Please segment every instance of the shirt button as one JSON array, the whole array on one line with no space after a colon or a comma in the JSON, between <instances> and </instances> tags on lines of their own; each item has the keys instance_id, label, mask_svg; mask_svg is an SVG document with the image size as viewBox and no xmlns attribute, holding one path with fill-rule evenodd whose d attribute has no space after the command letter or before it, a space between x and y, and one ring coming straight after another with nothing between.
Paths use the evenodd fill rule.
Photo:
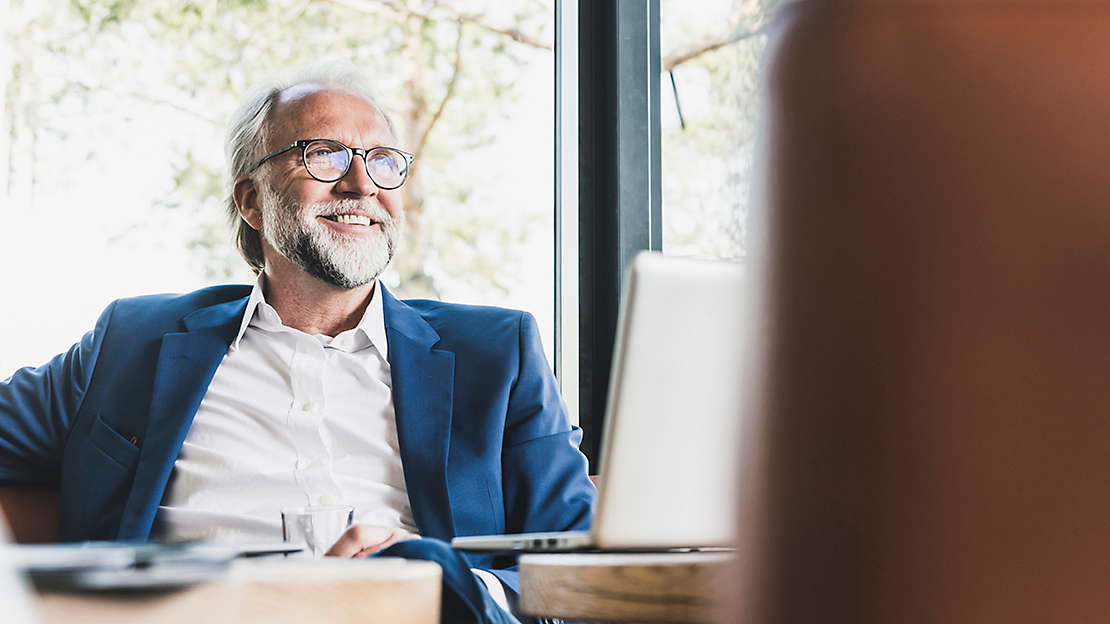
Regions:
<instances>
[{"instance_id":1,"label":"shirt button","mask_svg":"<svg viewBox=\"0 0 1110 624\"><path fill-rule=\"evenodd\" d=\"M329 494L324 494L318 497L319 504L324 505L333 505L337 503L335 497Z\"/></svg>"},{"instance_id":2,"label":"shirt button","mask_svg":"<svg viewBox=\"0 0 1110 624\"><path fill-rule=\"evenodd\" d=\"M307 401L301 405L302 411L307 412L313 412L317 411L317 404L312 401Z\"/></svg>"}]
</instances>

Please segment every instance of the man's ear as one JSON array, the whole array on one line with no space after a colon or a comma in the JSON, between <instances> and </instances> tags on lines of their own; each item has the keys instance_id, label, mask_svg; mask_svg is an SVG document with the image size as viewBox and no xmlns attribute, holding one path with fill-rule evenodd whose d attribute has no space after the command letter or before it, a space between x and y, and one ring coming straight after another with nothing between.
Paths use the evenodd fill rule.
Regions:
<instances>
[{"instance_id":1,"label":"man's ear","mask_svg":"<svg viewBox=\"0 0 1110 624\"><path fill-rule=\"evenodd\" d=\"M262 218L259 194L255 181L247 176L241 176L235 182L233 188L233 197L239 213L244 220L254 229L260 231L262 227Z\"/></svg>"}]
</instances>

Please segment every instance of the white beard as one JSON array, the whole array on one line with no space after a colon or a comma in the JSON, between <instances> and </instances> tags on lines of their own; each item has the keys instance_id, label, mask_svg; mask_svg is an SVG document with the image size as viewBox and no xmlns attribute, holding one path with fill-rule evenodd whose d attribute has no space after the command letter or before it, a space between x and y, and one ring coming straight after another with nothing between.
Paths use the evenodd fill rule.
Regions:
<instances>
[{"instance_id":1,"label":"white beard","mask_svg":"<svg viewBox=\"0 0 1110 624\"><path fill-rule=\"evenodd\" d=\"M375 202L367 200L346 199L307 205L283 198L267 184L260 184L260 194L263 222L262 236L283 256L316 278L342 288L351 289L370 283L382 273L392 259L404 224L404 213L395 219ZM380 230L368 236L343 234L319 222L317 216L357 211L367 214L379 224Z\"/></svg>"}]
</instances>

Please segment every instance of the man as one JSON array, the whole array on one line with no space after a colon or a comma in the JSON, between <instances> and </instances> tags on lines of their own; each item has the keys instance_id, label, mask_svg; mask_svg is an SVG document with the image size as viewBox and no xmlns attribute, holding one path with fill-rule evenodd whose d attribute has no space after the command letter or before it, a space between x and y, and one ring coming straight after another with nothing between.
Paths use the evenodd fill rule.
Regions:
<instances>
[{"instance_id":1,"label":"man","mask_svg":"<svg viewBox=\"0 0 1110 624\"><path fill-rule=\"evenodd\" d=\"M61 540L217 539L254 541L279 537L281 507L344 503L356 507L357 523L329 553L340 556L390 555L434 559L445 569L444 618L450 621L501 621L511 617L493 604L507 588L510 604L518 587L512 560L456 553L443 542L456 535L587 528L594 498L576 428L569 425L530 314L428 301L397 301L377 279L392 257L404 218L400 190L414 157L398 149L391 123L353 75L309 77L263 90L235 115L228 136L231 183L230 204L241 254L259 275L255 286L217 286L183 295L160 295L115 301L81 342L39 369L23 368L0 386L0 482L58 484Z\"/></svg>"}]
</instances>

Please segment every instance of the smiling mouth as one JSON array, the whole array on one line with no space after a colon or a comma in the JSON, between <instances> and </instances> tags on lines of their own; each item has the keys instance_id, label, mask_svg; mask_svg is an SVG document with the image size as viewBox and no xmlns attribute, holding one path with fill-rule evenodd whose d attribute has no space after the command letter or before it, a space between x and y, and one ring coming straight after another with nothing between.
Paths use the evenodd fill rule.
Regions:
<instances>
[{"instance_id":1,"label":"smiling mouth","mask_svg":"<svg viewBox=\"0 0 1110 624\"><path fill-rule=\"evenodd\" d=\"M339 214L337 215L327 215L322 218L335 222L344 224L370 226L379 223L367 216L351 214Z\"/></svg>"}]
</instances>

